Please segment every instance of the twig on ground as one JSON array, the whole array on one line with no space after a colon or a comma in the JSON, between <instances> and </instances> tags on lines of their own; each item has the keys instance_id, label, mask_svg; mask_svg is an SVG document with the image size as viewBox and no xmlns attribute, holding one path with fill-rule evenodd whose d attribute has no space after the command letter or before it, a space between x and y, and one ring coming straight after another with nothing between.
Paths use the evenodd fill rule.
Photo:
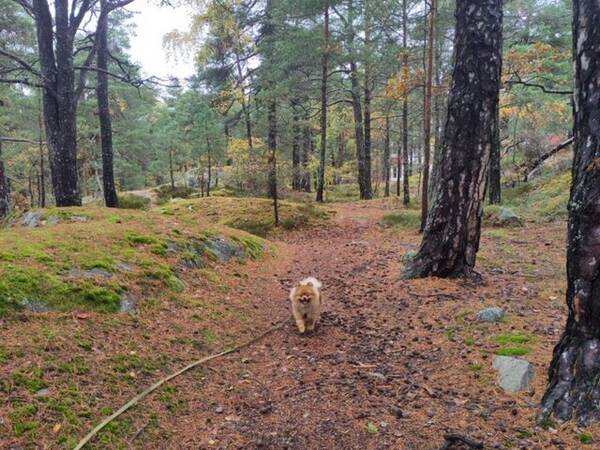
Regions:
<instances>
[{"instance_id":1,"label":"twig on ground","mask_svg":"<svg viewBox=\"0 0 600 450\"><path fill-rule=\"evenodd\" d=\"M78 443L74 450L80 450L94 437L104 428L115 419L134 406L151 393L167 382L192 369L202 364L238 351L255 343L275 331L283 327L290 318L287 318L258 336L236 347L224 351L220 353L209 356L196 361L188 365L174 373L160 380L136 396L124 405L118 410L99 424Z\"/></svg>"}]
</instances>

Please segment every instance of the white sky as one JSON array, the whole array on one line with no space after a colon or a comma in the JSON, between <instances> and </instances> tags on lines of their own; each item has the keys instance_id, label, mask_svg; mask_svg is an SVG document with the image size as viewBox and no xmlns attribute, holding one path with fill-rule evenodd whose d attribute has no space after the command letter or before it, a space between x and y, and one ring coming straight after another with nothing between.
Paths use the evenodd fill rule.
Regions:
<instances>
[{"instance_id":1,"label":"white sky","mask_svg":"<svg viewBox=\"0 0 600 450\"><path fill-rule=\"evenodd\" d=\"M163 36L167 33L176 29L183 31L188 29L191 13L187 7L158 7L155 2L148 0L136 0L127 9L135 13L133 21L137 26L136 35L131 37L131 48L130 52L133 60L141 65L145 76L172 77L185 78L194 74L193 55L181 56L176 59L169 57L163 47Z\"/></svg>"}]
</instances>

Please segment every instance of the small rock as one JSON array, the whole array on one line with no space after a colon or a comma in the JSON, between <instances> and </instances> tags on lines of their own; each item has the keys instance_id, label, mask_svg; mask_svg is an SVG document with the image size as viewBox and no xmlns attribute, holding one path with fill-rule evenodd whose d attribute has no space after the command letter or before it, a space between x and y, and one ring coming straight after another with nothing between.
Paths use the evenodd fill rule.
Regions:
<instances>
[{"instance_id":1,"label":"small rock","mask_svg":"<svg viewBox=\"0 0 600 450\"><path fill-rule=\"evenodd\" d=\"M116 268L118 271L130 273L133 272L133 266L130 264L122 262L120 262L116 264Z\"/></svg>"},{"instance_id":2,"label":"small rock","mask_svg":"<svg viewBox=\"0 0 600 450\"><path fill-rule=\"evenodd\" d=\"M214 412L218 414L222 414L224 411L224 407L222 405L218 405L214 408Z\"/></svg>"},{"instance_id":3,"label":"small rock","mask_svg":"<svg viewBox=\"0 0 600 450\"><path fill-rule=\"evenodd\" d=\"M398 419L404 418L403 417L403 412L401 408L396 405L395 405L391 407L391 411L394 416Z\"/></svg>"},{"instance_id":4,"label":"small rock","mask_svg":"<svg viewBox=\"0 0 600 450\"><path fill-rule=\"evenodd\" d=\"M125 293L121 295L120 304L120 312L123 313L131 313L135 311L136 306L135 301L132 296L127 293Z\"/></svg>"},{"instance_id":5,"label":"small rock","mask_svg":"<svg viewBox=\"0 0 600 450\"><path fill-rule=\"evenodd\" d=\"M38 390L35 395L37 397L46 397L48 396L50 392L48 388L45 388Z\"/></svg>"},{"instance_id":6,"label":"small rock","mask_svg":"<svg viewBox=\"0 0 600 450\"><path fill-rule=\"evenodd\" d=\"M505 226L518 227L523 226L522 220L520 218L514 211L508 208L501 208L497 215L497 219L500 223L500 225Z\"/></svg>"},{"instance_id":7,"label":"small rock","mask_svg":"<svg viewBox=\"0 0 600 450\"><path fill-rule=\"evenodd\" d=\"M30 211L26 213L25 214L21 221L21 225L26 226L31 228L38 227L40 226L41 220L41 212Z\"/></svg>"},{"instance_id":8,"label":"small rock","mask_svg":"<svg viewBox=\"0 0 600 450\"><path fill-rule=\"evenodd\" d=\"M51 225L56 225L61 222L58 216L49 216L47 220L46 221L46 225L53 226Z\"/></svg>"},{"instance_id":9,"label":"small rock","mask_svg":"<svg viewBox=\"0 0 600 450\"><path fill-rule=\"evenodd\" d=\"M487 308L482 310L478 312L476 317L478 321L493 322L498 322L504 317L505 313L504 309L497 307Z\"/></svg>"},{"instance_id":10,"label":"small rock","mask_svg":"<svg viewBox=\"0 0 600 450\"><path fill-rule=\"evenodd\" d=\"M167 247L166 251L169 253L176 253L178 250L177 244L173 242L169 242L168 244L167 242Z\"/></svg>"},{"instance_id":11,"label":"small rock","mask_svg":"<svg viewBox=\"0 0 600 450\"><path fill-rule=\"evenodd\" d=\"M73 222L86 222L90 219L86 216L71 216L70 219Z\"/></svg>"},{"instance_id":12,"label":"small rock","mask_svg":"<svg viewBox=\"0 0 600 450\"><path fill-rule=\"evenodd\" d=\"M504 356L496 356L493 363L493 367L499 371L499 378L498 378L500 387L506 391L513 393L521 391L527 391L534 376L533 366L527 361L522 359Z\"/></svg>"},{"instance_id":13,"label":"small rock","mask_svg":"<svg viewBox=\"0 0 600 450\"><path fill-rule=\"evenodd\" d=\"M33 312L40 313L48 312L52 309L45 304L39 301L30 299L25 299L21 301L21 305L26 309Z\"/></svg>"},{"instance_id":14,"label":"small rock","mask_svg":"<svg viewBox=\"0 0 600 450\"><path fill-rule=\"evenodd\" d=\"M73 269L68 270L67 275L68 277L77 278L84 278L88 279L93 278L110 278L114 275L112 273L104 269L100 268L94 268L89 270Z\"/></svg>"}]
</instances>

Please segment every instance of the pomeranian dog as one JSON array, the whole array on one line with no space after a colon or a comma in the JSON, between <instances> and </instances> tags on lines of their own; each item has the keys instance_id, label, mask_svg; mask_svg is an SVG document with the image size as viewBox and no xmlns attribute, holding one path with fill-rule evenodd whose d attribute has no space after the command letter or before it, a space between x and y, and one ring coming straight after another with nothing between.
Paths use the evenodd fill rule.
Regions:
<instances>
[{"instance_id":1,"label":"pomeranian dog","mask_svg":"<svg viewBox=\"0 0 600 450\"><path fill-rule=\"evenodd\" d=\"M299 282L290 292L290 297L292 309L292 313L300 333L304 334L307 331L313 331L320 318L322 301L321 289L322 285L320 281L313 277L308 277Z\"/></svg>"}]
</instances>

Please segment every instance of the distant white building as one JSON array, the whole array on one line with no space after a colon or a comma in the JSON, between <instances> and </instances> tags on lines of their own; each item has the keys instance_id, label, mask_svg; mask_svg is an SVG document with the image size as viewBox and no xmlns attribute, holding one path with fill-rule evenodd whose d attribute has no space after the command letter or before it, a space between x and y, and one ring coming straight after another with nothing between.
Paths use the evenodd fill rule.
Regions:
<instances>
[{"instance_id":1,"label":"distant white building","mask_svg":"<svg viewBox=\"0 0 600 450\"><path fill-rule=\"evenodd\" d=\"M390 181L393 182L398 181L399 178L402 179L402 173L398 173L402 171L400 166L400 171L398 169L398 161L399 155L397 154L391 154L390 157Z\"/></svg>"},{"instance_id":2,"label":"distant white building","mask_svg":"<svg viewBox=\"0 0 600 450\"><path fill-rule=\"evenodd\" d=\"M398 181L398 179L402 180L402 161L400 161L400 167L398 166L398 162L399 154L390 154L390 182L394 182ZM420 169L421 165L417 162L413 161L412 170L417 174Z\"/></svg>"}]
</instances>

